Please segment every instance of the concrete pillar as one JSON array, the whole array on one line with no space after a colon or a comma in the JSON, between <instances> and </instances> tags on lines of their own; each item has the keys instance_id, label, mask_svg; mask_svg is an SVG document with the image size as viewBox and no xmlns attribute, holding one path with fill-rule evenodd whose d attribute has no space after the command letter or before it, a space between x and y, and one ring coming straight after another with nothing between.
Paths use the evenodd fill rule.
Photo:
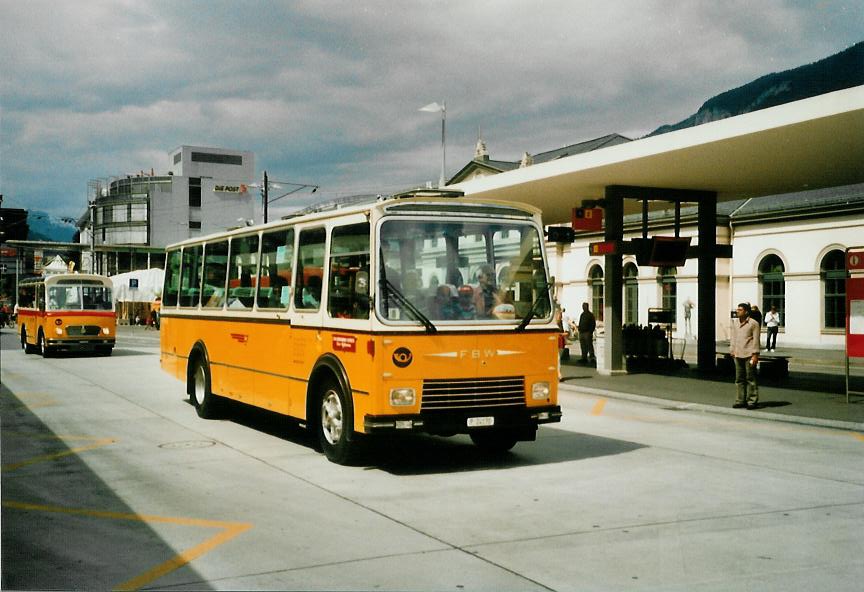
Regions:
<instances>
[{"instance_id":1,"label":"concrete pillar","mask_svg":"<svg viewBox=\"0 0 864 592\"><path fill-rule=\"evenodd\" d=\"M714 371L716 362L716 250L717 238L716 234L717 200L716 194L707 192L699 196L698 207L698 293L697 360L698 370L705 372Z\"/></svg>"},{"instance_id":2,"label":"concrete pillar","mask_svg":"<svg viewBox=\"0 0 864 592\"><path fill-rule=\"evenodd\" d=\"M606 375L625 374L623 351L623 258L619 248L618 254L605 256L604 282L604 327L605 337L603 345L604 350L602 358L598 358L598 373ZM605 230L604 241L618 241L619 245L623 242L623 194L614 187L607 187L605 193Z\"/></svg>"}]
</instances>

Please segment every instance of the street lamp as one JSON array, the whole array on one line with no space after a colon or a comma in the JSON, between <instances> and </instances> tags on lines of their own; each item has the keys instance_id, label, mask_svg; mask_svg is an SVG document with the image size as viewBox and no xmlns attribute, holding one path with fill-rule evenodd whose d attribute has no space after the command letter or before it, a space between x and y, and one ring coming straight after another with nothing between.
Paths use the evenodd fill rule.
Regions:
<instances>
[{"instance_id":1,"label":"street lamp","mask_svg":"<svg viewBox=\"0 0 864 592\"><path fill-rule=\"evenodd\" d=\"M273 202L300 191L307 188L311 188L311 193L315 193L320 187L319 185L270 180L266 171L263 172L263 181L261 185L254 183L249 186L254 187L260 187L262 196L263 214L263 222L268 223L268 205ZM271 187L277 189L284 189L286 185L294 188L272 199L269 198L269 190Z\"/></svg>"},{"instance_id":2,"label":"street lamp","mask_svg":"<svg viewBox=\"0 0 864 592\"><path fill-rule=\"evenodd\" d=\"M441 104L434 102L420 108L419 111L430 112L441 112L442 122L441 131L442 129L441 138L442 157L441 170L439 181L439 188L443 188L445 185L445 162L446 158L445 141L446 104L443 100Z\"/></svg>"}]
</instances>

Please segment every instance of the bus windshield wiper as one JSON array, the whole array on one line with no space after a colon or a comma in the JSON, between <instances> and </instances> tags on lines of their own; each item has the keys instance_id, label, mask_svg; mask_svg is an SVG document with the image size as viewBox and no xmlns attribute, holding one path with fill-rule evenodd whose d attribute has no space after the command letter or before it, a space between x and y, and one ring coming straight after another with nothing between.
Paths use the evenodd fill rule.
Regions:
<instances>
[{"instance_id":1,"label":"bus windshield wiper","mask_svg":"<svg viewBox=\"0 0 864 592\"><path fill-rule=\"evenodd\" d=\"M409 312L413 318L421 323L426 329L428 333L436 333L437 329L430 319L426 316L403 294L385 277L379 281L383 291L388 295L393 297L397 304Z\"/></svg>"},{"instance_id":2,"label":"bus windshield wiper","mask_svg":"<svg viewBox=\"0 0 864 592\"><path fill-rule=\"evenodd\" d=\"M538 312L540 303L544 303L549 301L548 297L548 284L546 287L546 292L547 296L544 298L539 298L535 300L531 308L528 313L516 328L515 331L523 331Z\"/></svg>"}]
</instances>

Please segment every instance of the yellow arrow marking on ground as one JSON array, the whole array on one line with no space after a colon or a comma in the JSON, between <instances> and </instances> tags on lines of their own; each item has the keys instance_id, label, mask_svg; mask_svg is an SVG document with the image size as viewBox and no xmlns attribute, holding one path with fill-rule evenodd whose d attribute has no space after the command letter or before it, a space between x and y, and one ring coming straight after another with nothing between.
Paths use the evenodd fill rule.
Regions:
<instances>
[{"instance_id":1,"label":"yellow arrow marking on ground","mask_svg":"<svg viewBox=\"0 0 864 592\"><path fill-rule=\"evenodd\" d=\"M595 404L592 410L591 414L595 416L602 414L604 408L606 403L606 399L599 399Z\"/></svg>"},{"instance_id":2,"label":"yellow arrow marking on ground","mask_svg":"<svg viewBox=\"0 0 864 592\"><path fill-rule=\"evenodd\" d=\"M220 532L194 547L183 551L167 561L115 587L118 590L136 590L181 567L244 532L252 528L252 524L187 518L150 515L58 507L9 501L4 501L3 507L28 511L48 512L107 519L137 521L145 523L159 523L208 528L219 528Z\"/></svg>"},{"instance_id":3,"label":"yellow arrow marking on ground","mask_svg":"<svg viewBox=\"0 0 864 592\"><path fill-rule=\"evenodd\" d=\"M5 472L13 471L22 467L59 458L77 453L102 447L116 442L116 440L109 438L99 438L84 436L65 436L58 435L54 436L25 436L31 439L47 439L51 440L56 439L63 441L72 440L88 440L93 442L88 445L73 448L55 453L37 456L20 462L3 464L0 471Z\"/></svg>"}]
</instances>

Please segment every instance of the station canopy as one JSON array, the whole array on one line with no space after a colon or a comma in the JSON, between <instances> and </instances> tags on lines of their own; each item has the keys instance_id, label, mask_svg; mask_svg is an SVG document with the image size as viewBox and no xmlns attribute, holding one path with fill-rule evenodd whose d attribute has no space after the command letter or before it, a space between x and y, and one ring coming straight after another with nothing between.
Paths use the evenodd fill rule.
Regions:
<instances>
[{"instance_id":1,"label":"station canopy","mask_svg":"<svg viewBox=\"0 0 864 592\"><path fill-rule=\"evenodd\" d=\"M864 86L859 86L689 128L456 184L447 188L462 190L466 195L524 202L541 208L546 223L569 222L572 208L581 206L583 201L602 199L607 186L620 185L653 188L717 192L718 201L771 195L864 182ZM641 211L640 201L625 200L625 214ZM669 203L655 202L652 208L666 208Z\"/></svg>"}]
</instances>

